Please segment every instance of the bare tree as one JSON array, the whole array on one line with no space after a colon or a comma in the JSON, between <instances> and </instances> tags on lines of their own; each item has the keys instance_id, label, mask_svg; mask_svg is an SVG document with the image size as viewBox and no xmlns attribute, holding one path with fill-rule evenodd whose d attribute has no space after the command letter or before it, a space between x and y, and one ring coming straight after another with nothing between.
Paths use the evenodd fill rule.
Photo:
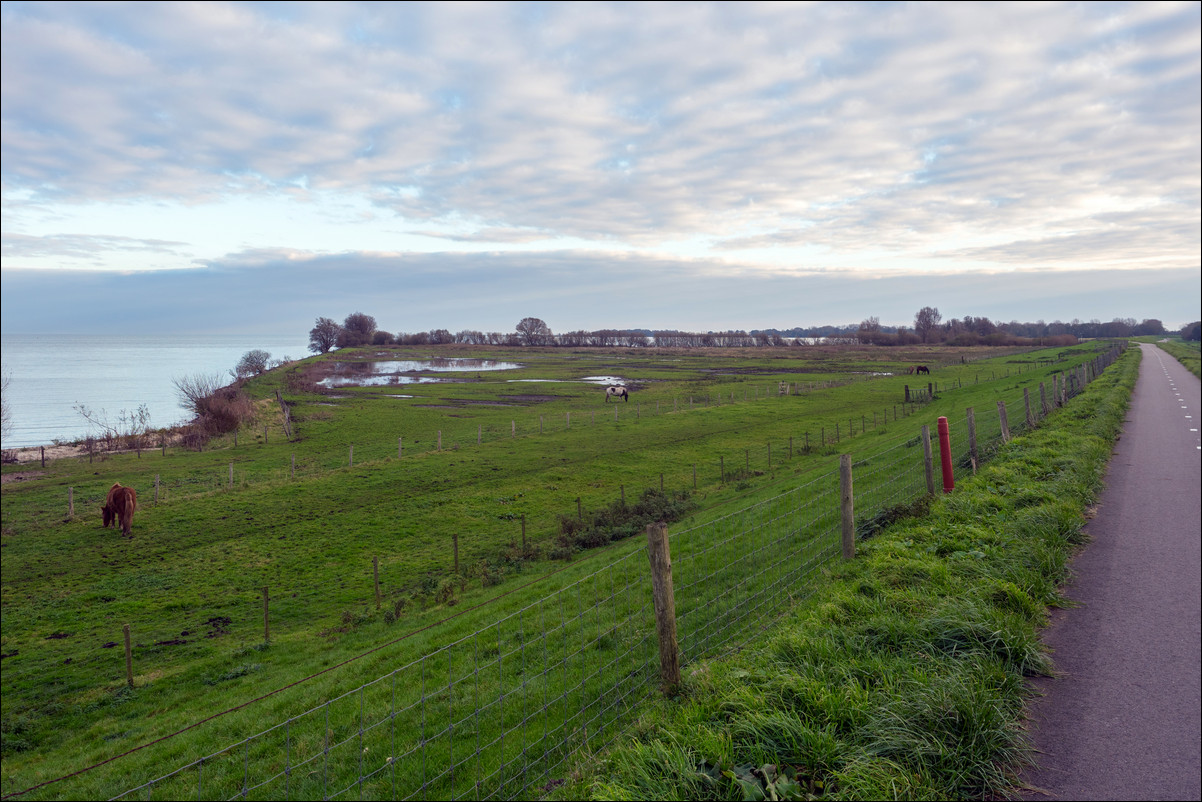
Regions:
<instances>
[{"instance_id":1,"label":"bare tree","mask_svg":"<svg viewBox=\"0 0 1202 802\"><path fill-rule=\"evenodd\" d=\"M332 319L325 317L318 317L315 326L309 333L309 350L315 353L323 354L328 352L337 345L341 327Z\"/></svg>"},{"instance_id":2,"label":"bare tree","mask_svg":"<svg viewBox=\"0 0 1202 802\"><path fill-rule=\"evenodd\" d=\"M0 440L8 440L12 433L12 414L8 394L11 378L10 374L6 371L0 381Z\"/></svg>"},{"instance_id":3,"label":"bare tree","mask_svg":"<svg viewBox=\"0 0 1202 802\"><path fill-rule=\"evenodd\" d=\"M194 374L181 377L173 377L172 382L176 389L180 406L197 417L203 417L208 411L209 401L224 384L221 374Z\"/></svg>"},{"instance_id":4,"label":"bare tree","mask_svg":"<svg viewBox=\"0 0 1202 802\"><path fill-rule=\"evenodd\" d=\"M260 349L254 349L245 353L231 372L235 379L241 379L262 374L268 369L271 357L270 353Z\"/></svg>"},{"instance_id":5,"label":"bare tree","mask_svg":"<svg viewBox=\"0 0 1202 802\"><path fill-rule=\"evenodd\" d=\"M73 407L89 424L89 430L94 426L100 429L100 433L109 448L121 447L124 439L124 446L136 449L140 453L147 435L151 432L151 416L147 405L143 404L133 411L122 409L118 414L117 424L110 424L105 409L96 412L81 403L77 402ZM89 441L92 439L90 430Z\"/></svg>"},{"instance_id":6,"label":"bare tree","mask_svg":"<svg viewBox=\"0 0 1202 802\"><path fill-rule=\"evenodd\" d=\"M937 308L929 307L923 307L916 315L914 328L916 333L921 337L923 343L927 342L931 332L937 328L942 318L940 313Z\"/></svg>"},{"instance_id":7,"label":"bare tree","mask_svg":"<svg viewBox=\"0 0 1202 802\"><path fill-rule=\"evenodd\" d=\"M540 345L547 341L552 336L552 332L545 322L540 319L532 317L525 317L517 324L516 332L522 344L528 346Z\"/></svg>"}]
</instances>

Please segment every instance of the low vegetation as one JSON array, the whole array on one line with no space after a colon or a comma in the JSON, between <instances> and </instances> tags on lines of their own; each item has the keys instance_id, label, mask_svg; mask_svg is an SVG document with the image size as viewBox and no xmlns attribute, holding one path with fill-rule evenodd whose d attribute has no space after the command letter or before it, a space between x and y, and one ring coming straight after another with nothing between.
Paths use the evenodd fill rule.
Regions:
<instances>
[{"instance_id":1,"label":"low vegetation","mask_svg":"<svg viewBox=\"0 0 1202 802\"><path fill-rule=\"evenodd\" d=\"M518 366L497 372L420 373L403 382L332 388L324 380L337 372L366 372L374 361L429 358L431 351L365 347L321 355L249 378L241 388L254 418L192 451L179 448L54 462L43 471L5 466L3 493L3 790L6 795L139 749L119 762L23 798L114 796L147 777L227 746L246 733L321 703L479 629L592 572L615 553L640 548L627 537L651 518L679 518L683 527L719 518L830 472L834 454L853 450L858 460L907 445L937 414L963 419L965 406L986 409L1094 356L1096 344L1054 349L796 348L713 352L661 349L628 351L440 346L439 356L512 361ZM137 487L141 506L131 540L100 529L97 507L114 480ZM908 364L932 364L935 398L904 404ZM939 557L976 565L996 547L965 528L961 546ZM590 377L620 376L633 391L629 404L607 405ZM121 626L132 629L134 686L126 682ZM912 538L916 575L935 541ZM201 718L265 695L266 700L192 728ZM185 727L188 732L153 748L139 748ZM1008 579L1039 604L1042 597L1015 578ZM264 595L270 602L270 636L265 632ZM1051 459L1049 476L1067 469ZM873 580L889 600L889 582ZM1024 485L1015 498L1035 498Z\"/></svg>"},{"instance_id":2,"label":"low vegetation","mask_svg":"<svg viewBox=\"0 0 1202 802\"><path fill-rule=\"evenodd\" d=\"M583 768L576 780L556 790L557 799L974 799L1003 797L1011 791L1017 769L1031 756L1024 732L1025 678L1054 671L1038 637L1048 607L1058 605L1070 553L1083 542L1081 526L1101 482L1138 368L1137 348L1046 427L1006 445L979 474L933 504L928 514L895 522L863 545L854 561L840 565L812 597L784 615L770 633L735 657L692 664L678 697L653 703L629 737Z\"/></svg>"},{"instance_id":3,"label":"low vegetation","mask_svg":"<svg viewBox=\"0 0 1202 802\"><path fill-rule=\"evenodd\" d=\"M1194 375L1202 379L1202 355L1200 355L1200 345L1198 341L1187 341L1171 339L1159 339L1155 342L1158 346L1180 362Z\"/></svg>"}]
</instances>

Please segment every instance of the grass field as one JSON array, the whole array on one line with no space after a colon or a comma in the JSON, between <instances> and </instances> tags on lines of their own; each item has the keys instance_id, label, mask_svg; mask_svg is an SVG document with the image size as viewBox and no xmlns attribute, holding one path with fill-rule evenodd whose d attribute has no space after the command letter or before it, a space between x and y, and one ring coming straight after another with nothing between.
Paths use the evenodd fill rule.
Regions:
<instances>
[{"instance_id":1,"label":"grass field","mask_svg":"<svg viewBox=\"0 0 1202 802\"><path fill-rule=\"evenodd\" d=\"M224 754L184 777L159 783L150 796L237 794L253 749L261 763L283 753L285 766L310 757L325 767L265 784L263 798L340 789L386 794L399 769L390 759L369 792L355 782L366 773L345 756L414 754L423 763L402 768L418 795L463 795L454 775L424 765L439 754L454 767L476 760L474 794L514 795L531 787L517 766L532 746L502 743L492 751L454 740L453 726L438 745L417 750L356 733L351 699L325 725L314 723L330 700L357 689L360 707L397 689L362 685L410 664L443 677L440 704L451 722L493 717L475 732L529 732L534 707L543 726L542 743L559 742L561 762L626 716L646 693L642 678L651 645L617 625L645 609L645 559L638 538L585 541L560 535L636 505L650 489L680 501L684 516L672 529L718 540L732 517L802 488L830 482L837 453L853 453L862 471L916 455L918 428L945 414L961 427L966 406L977 408L981 442L990 442L985 411L1016 398L1098 353L1086 345L1046 352L800 348L739 351L598 351L438 348L437 356L505 360L521 367L442 374L456 381L314 390L323 362L360 363L378 357L374 350L316 358L260 377L247 386L261 408L259 422L199 453L175 449L55 462L43 471L6 467L3 491L3 793L8 795L95 764L197 723L187 732L21 798L110 797L210 753ZM140 503L131 541L100 527L97 508L114 480L137 487ZM612 708L569 700L569 690L606 671L631 683ZM697 573L695 608L723 607L705 594L720 571L758 573L735 555L714 557ZM920 460L904 480L864 484L881 498L862 509L884 509L922 484ZM903 385L920 386L901 369L916 362L933 365L936 399L906 406ZM633 390L630 403L606 405L593 376L618 376ZM421 700L405 714L424 718L429 697L410 671L399 694ZM294 722L287 733L259 738L240 753L225 748L280 721ZM126 682L122 625L132 627L134 688ZM291 405L294 438L285 440L276 391ZM432 349L388 351L387 359L428 358ZM603 601L564 611L586 588ZM467 701L465 685L444 678L473 675L476 700ZM270 640L264 640L264 587L269 597ZM485 697L510 701L480 712L481 687ZM267 694L267 698L200 724L202 720ZM546 632L560 632L582 646L565 647ZM343 745L337 765L330 766L331 744ZM958 464L966 464L963 436L956 443ZM578 722L579 710L605 709ZM77 513L67 516L68 487ZM822 563L825 545L808 559Z\"/></svg>"},{"instance_id":2,"label":"grass field","mask_svg":"<svg viewBox=\"0 0 1202 802\"><path fill-rule=\"evenodd\" d=\"M1082 525L1101 484L1138 370L1138 348L1042 427L1002 447L992 462L920 516L902 520L862 545L856 560L840 563L811 597L790 608L766 634L729 659L695 662L687 672L678 697L650 700L625 737L553 791L553 798L615 800L676 799L1003 799L1015 796L1018 771L1036 757L1026 737L1025 706L1030 691L1025 678L1056 670L1039 637L1049 607L1060 604L1070 554L1085 541Z\"/></svg>"},{"instance_id":3,"label":"grass field","mask_svg":"<svg viewBox=\"0 0 1202 802\"><path fill-rule=\"evenodd\" d=\"M1178 360L1196 376L1202 378L1202 355L1200 355L1200 344L1196 341L1183 341L1179 339L1167 339L1159 338L1154 341L1158 346Z\"/></svg>"}]
</instances>

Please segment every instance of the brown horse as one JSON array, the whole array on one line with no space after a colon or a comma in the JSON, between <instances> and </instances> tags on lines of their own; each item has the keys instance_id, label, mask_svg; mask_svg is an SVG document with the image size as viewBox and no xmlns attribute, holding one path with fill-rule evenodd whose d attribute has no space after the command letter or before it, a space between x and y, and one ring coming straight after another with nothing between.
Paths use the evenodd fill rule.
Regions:
<instances>
[{"instance_id":1,"label":"brown horse","mask_svg":"<svg viewBox=\"0 0 1202 802\"><path fill-rule=\"evenodd\" d=\"M925 365L917 365L915 368L915 374L930 374L930 368Z\"/></svg>"},{"instance_id":2,"label":"brown horse","mask_svg":"<svg viewBox=\"0 0 1202 802\"><path fill-rule=\"evenodd\" d=\"M105 504L101 508L103 525L106 529L115 521L119 523L122 529L123 536L131 536L132 519L134 512L137 508L136 491L131 487L123 487L119 483L115 483L108 492Z\"/></svg>"}]
</instances>

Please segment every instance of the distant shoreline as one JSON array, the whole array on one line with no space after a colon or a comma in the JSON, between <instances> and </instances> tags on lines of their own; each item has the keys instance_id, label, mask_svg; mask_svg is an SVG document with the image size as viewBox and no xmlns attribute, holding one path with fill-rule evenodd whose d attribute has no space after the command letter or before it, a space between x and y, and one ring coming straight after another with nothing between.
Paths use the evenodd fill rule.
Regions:
<instances>
[{"instance_id":1,"label":"distant shoreline","mask_svg":"<svg viewBox=\"0 0 1202 802\"><path fill-rule=\"evenodd\" d=\"M28 446L9 448L4 449L5 453L15 454L17 463L20 464L41 461L43 447L46 459L59 459L73 457L86 456L87 452L86 447L66 444L53 444L44 446Z\"/></svg>"}]
</instances>

